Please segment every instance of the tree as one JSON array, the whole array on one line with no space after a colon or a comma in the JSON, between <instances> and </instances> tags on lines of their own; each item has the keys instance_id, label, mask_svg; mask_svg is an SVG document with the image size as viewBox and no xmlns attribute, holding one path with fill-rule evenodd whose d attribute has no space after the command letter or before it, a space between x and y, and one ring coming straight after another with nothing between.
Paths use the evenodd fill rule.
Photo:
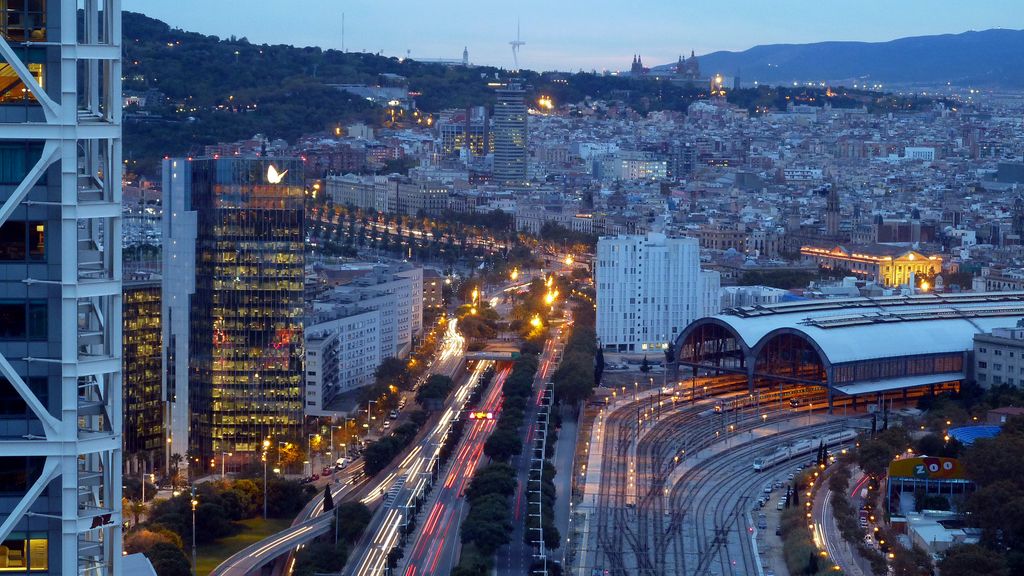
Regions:
<instances>
[{"instance_id":1,"label":"tree","mask_svg":"<svg viewBox=\"0 0 1024 576\"><path fill-rule=\"evenodd\" d=\"M450 377L439 374L432 374L420 387L417 391L415 398L417 402L425 407L436 405L438 402L442 402L448 395L454 386L454 383Z\"/></svg>"},{"instance_id":2,"label":"tree","mask_svg":"<svg viewBox=\"0 0 1024 576\"><path fill-rule=\"evenodd\" d=\"M180 549L183 545L181 537L169 530L155 525L154 527L142 528L131 531L125 536L124 543L125 550L129 553L146 553L157 544L166 543Z\"/></svg>"},{"instance_id":3,"label":"tree","mask_svg":"<svg viewBox=\"0 0 1024 576\"><path fill-rule=\"evenodd\" d=\"M158 576L191 576L191 565L189 560L180 548L172 544L165 542L161 542L152 546L145 554L151 563Z\"/></svg>"},{"instance_id":4,"label":"tree","mask_svg":"<svg viewBox=\"0 0 1024 576\"><path fill-rule=\"evenodd\" d=\"M1004 558L998 554L980 545L967 544L953 547L947 550L943 558L938 562L938 568L943 576L1009 576L1010 572Z\"/></svg>"},{"instance_id":5,"label":"tree","mask_svg":"<svg viewBox=\"0 0 1024 576\"><path fill-rule=\"evenodd\" d=\"M819 567L818 554L815 552L811 552L809 555L806 573L807 574L812 576L818 573Z\"/></svg>"},{"instance_id":6,"label":"tree","mask_svg":"<svg viewBox=\"0 0 1024 576\"><path fill-rule=\"evenodd\" d=\"M338 572L344 567L349 552L345 543L335 544L323 541L317 541L305 547L295 555L295 562L292 574L296 576L312 576L316 574Z\"/></svg>"},{"instance_id":7,"label":"tree","mask_svg":"<svg viewBox=\"0 0 1024 576\"><path fill-rule=\"evenodd\" d=\"M393 357L389 357L384 359L375 371L375 378L378 383L388 383L393 384L400 389L408 389L410 383L409 378L410 374L406 362L400 359Z\"/></svg>"},{"instance_id":8,"label":"tree","mask_svg":"<svg viewBox=\"0 0 1024 576\"><path fill-rule=\"evenodd\" d=\"M640 371L645 374L651 371L651 366L648 360L646 355L644 355L640 368Z\"/></svg>"},{"instance_id":9,"label":"tree","mask_svg":"<svg viewBox=\"0 0 1024 576\"><path fill-rule=\"evenodd\" d=\"M336 516L339 521L339 538L346 542L353 543L357 541L369 523L372 517L370 510L366 506L359 501L342 503L338 506Z\"/></svg>"},{"instance_id":10,"label":"tree","mask_svg":"<svg viewBox=\"0 0 1024 576\"><path fill-rule=\"evenodd\" d=\"M504 462L508 460L512 457L521 453L523 446L516 429L500 428L494 430L485 443L484 448L484 454L496 461Z\"/></svg>"},{"instance_id":11,"label":"tree","mask_svg":"<svg viewBox=\"0 0 1024 576\"><path fill-rule=\"evenodd\" d=\"M330 484L326 485L325 486L323 508L323 512L331 512L334 508L333 496L330 490Z\"/></svg>"}]
</instances>

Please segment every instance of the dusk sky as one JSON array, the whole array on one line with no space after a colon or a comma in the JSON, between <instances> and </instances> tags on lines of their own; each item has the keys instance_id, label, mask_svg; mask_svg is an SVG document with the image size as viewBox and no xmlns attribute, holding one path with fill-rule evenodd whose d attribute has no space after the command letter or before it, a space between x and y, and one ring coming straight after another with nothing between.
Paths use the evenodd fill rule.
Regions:
<instances>
[{"instance_id":1,"label":"dusk sky","mask_svg":"<svg viewBox=\"0 0 1024 576\"><path fill-rule=\"evenodd\" d=\"M538 70L627 69L634 53L641 53L647 66L674 61L679 53L742 50L759 44L816 42L826 40L883 41L901 37L1000 28L1024 29L1024 8L1019 0L987 0L980 2L937 0L864 0L840 2L828 0L776 0L769 2L734 0L696 2L689 0L595 0L494 2L478 0L302 0L291 2L273 0L123 0L123 9L141 12L183 29L221 36L243 36L255 43L279 43L337 48L342 47L341 20L345 13L345 45L348 50L380 52L390 56L405 56L408 50L413 58L461 58L463 47L468 47L472 63L512 67L510 42L515 36L517 17L522 27L521 67Z\"/></svg>"}]
</instances>

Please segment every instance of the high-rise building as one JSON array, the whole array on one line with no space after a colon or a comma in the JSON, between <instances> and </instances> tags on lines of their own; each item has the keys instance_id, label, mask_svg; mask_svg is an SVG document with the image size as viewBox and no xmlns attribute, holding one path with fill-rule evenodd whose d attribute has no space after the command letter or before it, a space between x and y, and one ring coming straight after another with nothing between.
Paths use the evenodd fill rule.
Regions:
<instances>
[{"instance_id":1,"label":"high-rise building","mask_svg":"<svg viewBox=\"0 0 1024 576\"><path fill-rule=\"evenodd\" d=\"M0 298L0 513L1 572L112 575L121 573L122 552L121 225L121 13L119 0L31 0L0 3L0 70L4 88L0 95Z\"/></svg>"},{"instance_id":2,"label":"high-rise building","mask_svg":"<svg viewBox=\"0 0 1024 576\"><path fill-rule=\"evenodd\" d=\"M625 235L599 238L595 263L595 282L597 290L597 338L605 350L623 352L645 352L661 350L667 347L689 323L696 319L719 311L719 273L711 271L702 271L700 267L700 248L697 240L692 238L670 238L658 232L645 235Z\"/></svg>"},{"instance_id":3,"label":"high-rise building","mask_svg":"<svg viewBox=\"0 0 1024 576\"><path fill-rule=\"evenodd\" d=\"M124 281L123 298L123 333L124 455L126 474L139 475L166 471L165 452L164 407L162 389L163 359L161 325L161 281L157 279L129 280Z\"/></svg>"},{"instance_id":4,"label":"high-rise building","mask_svg":"<svg viewBox=\"0 0 1024 576\"><path fill-rule=\"evenodd\" d=\"M165 159L163 195L164 275L163 330L166 353L165 397L169 404L171 436L170 457L189 455L193 471L209 469L211 460L232 453L231 464L258 459L265 438L299 440L302 423L304 245L303 226L303 165L299 159L276 160L263 158L230 158L222 159Z\"/></svg>"},{"instance_id":5,"label":"high-rise building","mask_svg":"<svg viewBox=\"0 0 1024 576\"><path fill-rule=\"evenodd\" d=\"M493 174L495 182L500 185L514 187L524 186L527 181L527 161L528 155L527 144L528 140L527 109L525 101L525 91L522 85L514 80L498 88L493 121L494 143Z\"/></svg>"}]
</instances>

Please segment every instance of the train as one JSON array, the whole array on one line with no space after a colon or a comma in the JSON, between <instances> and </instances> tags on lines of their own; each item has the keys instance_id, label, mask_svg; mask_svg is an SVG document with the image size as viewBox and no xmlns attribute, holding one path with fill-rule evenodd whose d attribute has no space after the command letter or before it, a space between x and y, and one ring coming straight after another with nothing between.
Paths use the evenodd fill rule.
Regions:
<instances>
[{"instance_id":1,"label":"train","mask_svg":"<svg viewBox=\"0 0 1024 576\"><path fill-rule=\"evenodd\" d=\"M718 399L712 407L697 414L701 417L730 412L737 409L758 405L768 407L783 400L789 400L790 407L795 408L810 402L816 403L828 401L823 388L814 387L792 386L780 390L759 390L752 394L736 394L733 398Z\"/></svg>"},{"instance_id":2,"label":"train","mask_svg":"<svg viewBox=\"0 0 1024 576\"><path fill-rule=\"evenodd\" d=\"M753 468L755 472L761 472L771 467L801 455L815 451L822 443L827 447L832 447L853 440L858 435L855 430L846 429L841 431L822 435L798 441L791 445L782 447L771 453L755 458L753 462Z\"/></svg>"}]
</instances>

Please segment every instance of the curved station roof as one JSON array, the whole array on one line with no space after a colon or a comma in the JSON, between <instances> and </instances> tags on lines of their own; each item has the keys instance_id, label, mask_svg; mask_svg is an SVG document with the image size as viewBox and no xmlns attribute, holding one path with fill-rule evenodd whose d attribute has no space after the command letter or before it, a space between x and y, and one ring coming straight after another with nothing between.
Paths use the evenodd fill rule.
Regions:
<instances>
[{"instance_id":1,"label":"curved station roof","mask_svg":"<svg viewBox=\"0 0 1024 576\"><path fill-rule=\"evenodd\" d=\"M974 334L991 332L995 328L1015 326L1024 316L1024 292L1000 292L994 293L922 294L917 295L818 300L730 309L721 314L700 319L690 324L677 339L677 350L697 328L711 324L724 327L734 336L746 355L754 356L778 334L796 334L806 339L821 354L824 365L830 365L904 357L960 353L972 350ZM856 393L929 384L916 377L856 391ZM963 378L962 373L935 374L949 380ZM934 383L936 378L925 378Z\"/></svg>"}]
</instances>

